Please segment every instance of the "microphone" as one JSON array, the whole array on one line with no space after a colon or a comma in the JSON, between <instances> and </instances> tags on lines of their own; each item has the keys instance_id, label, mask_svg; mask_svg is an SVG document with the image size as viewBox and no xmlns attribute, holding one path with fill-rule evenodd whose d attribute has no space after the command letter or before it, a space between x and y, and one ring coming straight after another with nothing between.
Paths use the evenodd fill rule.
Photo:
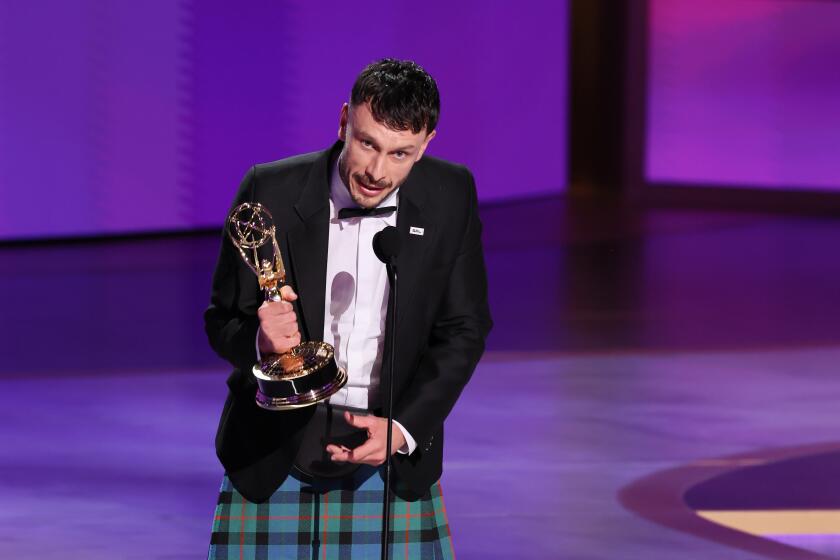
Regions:
<instances>
[{"instance_id":1,"label":"microphone","mask_svg":"<svg viewBox=\"0 0 840 560\"><path fill-rule=\"evenodd\" d=\"M393 379L396 335L395 330L397 308L397 283L396 258L400 251L400 239L397 227L387 226L375 235L372 243L374 252L378 259L385 263L390 286L389 301L388 325L386 329L390 334L388 344L388 361L387 378L388 392L385 396L385 415L387 419L387 437L385 466L382 525L381 536L381 560L388 560L390 556L390 551L388 547L388 538L390 530L390 516L391 468L393 417Z\"/></svg>"},{"instance_id":2,"label":"microphone","mask_svg":"<svg viewBox=\"0 0 840 560\"><path fill-rule=\"evenodd\" d=\"M392 265L400 251L400 238L397 228L393 226L387 226L375 235L373 239L373 249L375 254L379 260L387 265Z\"/></svg>"}]
</instances>

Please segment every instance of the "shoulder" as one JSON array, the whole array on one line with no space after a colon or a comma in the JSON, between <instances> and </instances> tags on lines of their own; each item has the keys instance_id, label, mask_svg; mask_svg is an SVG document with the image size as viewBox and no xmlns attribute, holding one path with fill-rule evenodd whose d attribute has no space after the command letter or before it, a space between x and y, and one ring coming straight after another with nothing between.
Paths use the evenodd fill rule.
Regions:
<instances>
[{"instance_id":1,"label":"shoulder","mask_svg":"<svg viewBox=\"0 0 840 560\"><path fill-rule=\"evenodd\" d=\"M447 184L458 185L465 188L471 185L474 187L474 182L472 174L466 166L461 164L430 156L424 156L416 164L421 171Z\"/></svg>"},{"instance_id":2,"label":"shoulder","mask_svg":"<svg viewBox=\"0 0 840 560\"><path fill-rule=\"evenodd\" d=\"M307 153L270 162L256 164L249 169L243 181L243 189L248 191L242 198L268 205L272 207L289 206L297 202L309 184L313 183L323 186L324 196L328 196L328 168L330 149L322 151Z\"/></svg>"},{"instance_id":3,"label":"shoulder","mask_svg":"<svg viewBox=\"0 0 840 560\"><path fill-rule=\"evenodd\" d=\"M477 198L475 182L471 171L464 165L434 157L425 156L415 164L420 180L430 199L435 200L438 204L445 205L456 204L460 201L468 205L476 202Z\"/></svg>"},{"instance_id":4,"label":"shoulder","mask_svg":"<svg viewBox=\"0 0 840 560\"><path fill-rule=\"evenodd\" d=\"M477 204L477 196L475 182L471 171L464 165L434 157L424 156L416 165L420 186L425 192L425 197L427 201L439 210L449 214L462 214Z\"/></svg>"},{"instance_id":5,"label":"shoulder","mask_svg":"<svg viewBox=\"0 0 840 560\"><path fill-rule=\"evenodd\" d=\"M293 177L299 175L307 175L310 171L313 165L324 155L324 151L318 151L298 155L274 161L254 165L249 172L256 181L270 181L274 179L284 179Z\"/></svg>"}]
</instances>

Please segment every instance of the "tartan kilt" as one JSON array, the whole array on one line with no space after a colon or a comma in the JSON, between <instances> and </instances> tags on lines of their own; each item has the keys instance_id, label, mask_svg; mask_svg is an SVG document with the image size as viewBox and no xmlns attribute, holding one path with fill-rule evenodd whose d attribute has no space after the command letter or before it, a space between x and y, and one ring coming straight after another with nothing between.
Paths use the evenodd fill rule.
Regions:
<instances>
[{"instance_id":1,"label":"tartan kilt","mask_svg":"<svg viewBox=\"0 0 840 560\"><path fill-rule=\"evenodd\" d=\"M215 513L209 553L209 560L271 559L342 560L379 559L381 550L382 500L384 489L382 470L363 465L352 475L343 479L311 479L294 470L266 502L258 504L247 501L224 476ZM455 558L439 481L419 501L407 502L392 493L390 544L390 557L395 560L422 559L447 560Z\"/></svg>"}]
</instances>

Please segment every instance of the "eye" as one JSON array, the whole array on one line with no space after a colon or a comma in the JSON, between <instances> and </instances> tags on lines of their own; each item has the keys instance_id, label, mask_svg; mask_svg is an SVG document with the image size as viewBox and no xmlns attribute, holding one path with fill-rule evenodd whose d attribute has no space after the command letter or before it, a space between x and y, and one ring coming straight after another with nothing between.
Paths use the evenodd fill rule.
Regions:
<instances>
[{"instance_id":1,"label":"eye","mask_svg":"<svg viewBox=\"0 0 840 560\"><path fill-rule=\"evenodd\" d=\"M368 140L363 139L362 141L361 139L361 143L364 147L369 148L373 146L372 142L371 142Z\"/></svg>"},{"instance_id":2,"label":"eye","mask_svg":"<svg viewBox=\"0 0 840 560\"><path fill-rule=\"evenodd\" d=\"M401 151L398 151L394 153L394 156L398 159L403 159L405 158L407 154L405 152Z\"/></svg>"}]
</instances>

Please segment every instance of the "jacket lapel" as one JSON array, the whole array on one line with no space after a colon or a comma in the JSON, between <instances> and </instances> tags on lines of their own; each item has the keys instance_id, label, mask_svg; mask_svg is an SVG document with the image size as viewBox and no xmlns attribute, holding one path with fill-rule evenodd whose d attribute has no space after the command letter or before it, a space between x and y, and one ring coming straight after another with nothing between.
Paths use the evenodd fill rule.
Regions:
<instances>
[{"instance_id":1,"label":"jacket lapel","mask_svg":"<svg viewBox=\"0 0 840 560\"><path fill-rule=\"evenodd\" d=\"M330 165L341 146L338 142L330 150L326 150L315 162L299 199L294 208L300 220L299 224L288 231L289 267L294 281L292 285L299 297L297 304L303 320L303 334L306 340L323 340L327 259L329 240L329 181ZM416 165L405 182L400 188L400 198L397 216L397 228L400 234L401 247L397 262L399 289L398 300L397 332L401 331L404 312L414 299L418 278L421 274L428 248L434 245L435 227L425 208L429 190L433 188L421 165ZM410 232L422 230L422 235Z\"/></svg>"},{"instance_id":2,"label":"jacket lapel","mask_svg":"<svg viewBox=\"0 0 840 560\"><path fill-rule=\"evenodd\" d=\"M330 149L323 152L314 163L306 184L294 208L301 221L296 227L288 231L287 238L290 254L290 266L294 280L292 285L298 296L298 310L303 319L302 332L304 340L323 340L327 258L329 239L329 180L330 166L333 156L340 147L339 142Z\"/></svg>"},{"instance_id":3,"label":"jacket lapel","mask_svg":"<svg viewBox=\"0 0 840 560\"><path fill-rule=\"evenodd\" d=\"M428 216L425 208L428 192L433 186L428 183L428 178L423 172L422 167L415 166L405 183L400 187L400 198L397 217L397 226L400 236L401 246L397 261L398 286L397 318L396 322L397 332L400 332L403 318L414 297L418 278L421 274L428 248L433 245L435 230L434 225Z\"/></svg>"}]
</instances>

